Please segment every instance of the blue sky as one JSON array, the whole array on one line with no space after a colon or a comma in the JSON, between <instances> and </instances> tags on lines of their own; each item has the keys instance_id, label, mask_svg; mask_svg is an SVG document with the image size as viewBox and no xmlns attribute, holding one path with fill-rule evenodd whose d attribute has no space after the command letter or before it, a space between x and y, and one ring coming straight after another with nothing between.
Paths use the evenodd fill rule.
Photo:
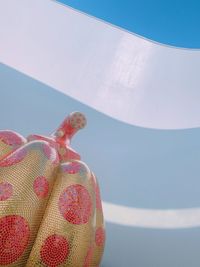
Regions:
<instances>
[{"instance_id":1,"label":"blue sky","mask_svg":"<svg viewBox=\"0 0 200 267\"><path fill-rule=\"evenodd\" d=\"M200 48L200 15L199 17L200 9L200 1L196 0L145 0L103 0L99 1L89 0L59 0L59 1L72 7L104 20L111 23L119 26L130 31L146 37L155 41L179 47L196 48Z\"/></svg>"}]
</instances>

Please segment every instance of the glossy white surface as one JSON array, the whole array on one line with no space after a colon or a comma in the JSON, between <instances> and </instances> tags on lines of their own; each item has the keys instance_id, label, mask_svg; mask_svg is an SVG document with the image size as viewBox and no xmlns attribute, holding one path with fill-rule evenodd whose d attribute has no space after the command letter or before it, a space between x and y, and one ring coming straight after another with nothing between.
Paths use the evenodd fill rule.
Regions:
<instances>
[{"instance_id":1,"label":"glossy white surface","mask_svg":"<svg viewBox=\"0 0 200 267\"><path fill-rule=\"evenodd\" d=\"M200 97L200 77L199 73L200 65L200 51L179 49L157 44L119 29L73 10L50 0L33 0L25 1L8 0L0 2L0 62L8 65L90 106L110 116L128 123L145 127L158 128L187 128L200 126L200 107L199 103Z\"/></svg>"},{"instance_id":2,"label":"glossy white surface","mask_svg":"<svg viewBox=\"0 0 200 267\"><path fill-rule=\"evenodd\" d=\"M103 202L103 206L104 214L106 222L125 226L134 227L138 227L154 229L178 229L196 227L200 227L200 208L180 209L170 209L166 210L160 209L143 209L118 205L111 203Z\"/></svg>"}]
</instances>

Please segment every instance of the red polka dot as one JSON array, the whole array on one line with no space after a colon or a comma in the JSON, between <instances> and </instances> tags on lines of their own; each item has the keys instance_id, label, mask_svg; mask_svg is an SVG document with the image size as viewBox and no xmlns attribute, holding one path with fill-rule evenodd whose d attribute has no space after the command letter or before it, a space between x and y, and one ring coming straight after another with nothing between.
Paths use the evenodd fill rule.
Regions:
<instances>
[{"instance_id":1,"label":"red polka dot","mask_svg":"<svg viewBox=\"0 0 200 267\"><path fill-rule=\"evenodd\" d=\"M1 140L8 145L14 146L18 146L23 144L24 142L23 138L16 134L16 133L8 131L3 131L1 132L0 133L0 140Z\"/></svg>"},{"instance_id":2,"label":"red polka dot","mask_svg":"<svg viewBox=\"0 0 200 267\"><path fill-rule=\"evenodd\" d=\"M57 153L55 149L56 148L54 148L47 144L43 144L42 149L43 147L43 151L46 157L50 160L52 161L50 162L57 164L59 162L59 158Z\"/></svg>"},{"instance_id":3,"label":"red polka dot","mask_svg":"<svg viewBox=\"0 0 200 267\"><path fill-rule=\"evenodd\" d=\"M96 184L96 208L100 210L101 212L102 210L102 204L100 194L100 190L98 184Z\"/></svg>"},{"instance_id":4,"label":"red polka dot","mask_svg":"<svg viewBox=\"0 0 200 267\"><path fill-rule=\"evenodd\" d=\"M72 185L66 188L60 196L59 201L59 209L63 217L69 222L73 224L82 224L87 223L91 214L92 210L92 205L91 198L87 190L84 186L77 184L76 185Z\"/></svg>"},{"instance_id":5,"label":"red polka dot","mask_svg":"<svg viewBox=\"0 0 200 267\"><path fill-rule=\"evenodd\" d=\"M51 159L52 150L50 146L46 144L43 144L42 148L43 146L43 151L47 158L50 159Z\"/></svg>"},{"instance_id":6,"label":"red polka dot","mask_svg":"<svg viewBox=\"0 0 200 267\"><path fill-rule=\"evenodd\" d=\"M34 182L33 186L35 194L40 198L43 198L47 196L49 191L49 184L47 179L43 176L41 176L37 177L34 181Z\"/></svg>"},{"instance_id":7,"label":"red polka dot","mask_svg":"<svg viewBox=\"0 0 200 267\"><path fill-rule=\"evenodd\" d=\"M54 234L54 235L49 236L44 242L40 251L40 255L43 262L49 267L55 267L62 263L67 259L69 252L69 246L68 242L63 236Z\"/></svg>"},{"instance_id":8,"label":"red polka dot","mask_svg":"<svg viewBox=\"0 0 200 267\"><path fill-rule=\"evenodd\" d=\"M0 218L0 263L1 265L5 265L13 263L15 261L22 255L28 244L30 233L29 226L25 219L23 217L16 215L11 215Z\"/></svg>"},{"instance_id":9,"label":"red polka dot","mask_svg":"<svg viewBox=\"0 0 200 267\"><path fill-rule=\"evenodd\" d=\"M83 267L90 267L90 265L92 258L94 250L92 245L88 250L87 255L86 255Z\"/></svg>"},{"instance_id":10,"label":"red polka dot","mask_svg":"<svg viewBox=\"0 0 200 267\"><path fill-rule=\"evenodd\" d=\"M81 167L80 163L76 162L69 162L68 164L64 165L63 166L63 171L68 173L70 174L74 174L78 173L81 169Z\"/></svg>"},{"instance_id":11,"label":"red polka dot","mask_svg":"<svg viewBox=\"0 0 200 267\"><path fill-rule=\"evenodd\" d=\"M1 182L0 185L0 201L2 201L6 200L12 196L13 192L13 188L11 184L7 182Z\"/></svg>"},{"instance_id":12,"label":"red polka dot","mask_svg":"<svg viewBox=\"0 0 200 267\"><path fill-rule=\"evenodd\" d=\"M20 149L20 150L14 152L9 155L4 159L0 161L0 167L6 167L11 166L20 162L23 160L27 153L28 152L24 149Z\"/></svg>"},{"instance_id":13,"label":"red polka dot","mask_svg":"<svg viewBox=\"0 0 200 267\"><path fill-rule=\"evenodd\" d=\"M96 230L95 237L95 242L97 246L101 246L104 245L105 239L105 232L103 228L101 227L100 227Z\"/></svg>"}]
</instances>

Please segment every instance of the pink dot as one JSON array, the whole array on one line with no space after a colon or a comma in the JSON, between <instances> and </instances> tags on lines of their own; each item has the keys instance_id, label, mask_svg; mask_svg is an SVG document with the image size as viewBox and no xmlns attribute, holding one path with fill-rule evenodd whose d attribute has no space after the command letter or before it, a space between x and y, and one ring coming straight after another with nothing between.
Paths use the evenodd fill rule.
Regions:
<instances>
[{"instance_id":1,"label":"pink dot","mask_svg":"<svg viewBox=\"0 0 200 267\"><path fill-rule=\"evenodd\" d=\"M24 142L23 138L16 134L16 133L9 131L4 131L0 132L0 140L1 140L8 145L14 146L12 145L17 146L22 145Z\"/></svg>"},{"instance_id":2,"label":"pink dot","mask_svg":"<svg viewBox=\"0 0 200 267\"><path fill-rule=\"evenodd\" d=\"M52 161L50 162L57 164L59 162L59 158L57 153L55 149L55 148L52 147L48 144L43 144L42 149L43 147L43 151L45 155L47 158L48 159Z\"/></svg>"},{"instance_id":3,"label":"pink dot","mask_svg":"<svg viewBox=\"0 0 200 267\"><path fill-rule=\"evenodd\" d=\"M1 265L5 265L13 263L15 261L22 255L28 244L30 233L29 225L28 224L24 218L18 215L10 215L0 218L0 263Z\"/></svg>"},{"instance_id":4,"label":"pink dot","mask_svg":"<svg viewBox=\"0 0 200 267\"><path fill-rule=\"evenodd\" d=\"M0 167L6 167L11 166L20 162L24 159L27 153L28 152L24 149L20 149L18 150L17 150L7 156L7 157L0 161Z\"/></svg>"},{"instance_id":5,"label":"pink dot","mask_svg":"<svg viewBox=\"0 0 200 267\"><path fill-rule=\"evenodd\" d=\"M101 212L102 210L102 204L101 200L100 191L98 184L96 184L96 204L97 210L98 208Z\"/></svg>"},{"instance_id":6,"label":"pink dot","mask_svg":"<svg viewBox=\"0 0 200 267\"><path fill-rule=\"evenodd\" d=\"M63 236L54 234L54 235L49 236L44 242L40 251L40 255L42 259L43 262L49 267L55 267L62 263L67 259L69 252L69 246L68 242Z\"/></svg>"},{"instance_id":7,"label":"pink dot","mask_svg":"<svg viewBox=\"0 0 200 267\"><path fill-rule=\"evenodd\" d=\"M47 179L43 176L41 176L37 177L34 181L33 186L35 194L40 198L44 198L48 195L49 189L49 184Z\"/></svg>"},{"instance_id":8,"label":"pink dot","mask_svg":"<svg viewBox=\"0 0 200 267\"><path fill-rule=\"evenodd\" d=\"M100 227L96 230L95 237L95 242L97 246L101 246L104 245L105 239L105 232L103 228L101 227Z\"/></svg>"},{"instance_id":9,"label":"pink dot","mask_svg":"<svg viewBox=\"0 0 200 267\"><path fill-rule=\"evenodd\" d=\"M90 267L91 259L92 261L93 252L94 250L92 245L88 250L87 254L85 258L84 265L83 267Z\"/></svg>"},{"instance_id":10,"label":"pink dot","mask_svg":"<svg viewBox=\"0 0 200 267\"><path fill-rule=\"evenodd\" d=\"M73 224L84 224L88 222L92 212L92 205L91 198L87 190L84 186L77 184L70 186L66 188L60 196L59 201L59 208L60 212L65 219L69 222Z\"/></svg>"},{"instance_id":11,"label":"pink dot","mask_svg":"<svg viewBox=\"0 0 200 267\"><path fill-rule=\"evenodd\" d=\"M7 182L1 182L0 185L0 201L2 201L6 200L12 196L13 192L13 188L11 184Z\"/></svg>"},{"instance_id":12,"label":"pink dot","mask_svg":"<svg viewBox=\"0 0 200 267\"><path fill-rule=\"evenodd\" d=\"M70 162L68 163L62 166L64 167L62 168L64 172L66 172L70 174L75 174L80 172L81 170L82 169L83 169L80 163L78 162Z\"/></svg>"},{"instance_id":13,"label":"pink dot","mask_svg":"<svg viewBox=\"0 0 200 267\"><path fill-rule=\"evenodd\" d=\"M43 151L47 158L50 159L51 159L52 150L50 146L46 144L43 144L42 148L43 146Z\"/></svg>"}]
</instances>

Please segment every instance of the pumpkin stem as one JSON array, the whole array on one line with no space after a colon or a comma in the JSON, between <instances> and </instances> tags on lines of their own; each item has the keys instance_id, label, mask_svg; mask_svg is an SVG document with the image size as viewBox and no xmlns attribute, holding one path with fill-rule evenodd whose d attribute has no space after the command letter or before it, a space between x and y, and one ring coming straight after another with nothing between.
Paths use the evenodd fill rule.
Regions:
<instances>
[{"instance_id":1,"label":"pumpkin stem","mask_svg":"<svg viewBox=\"0 0 200 267\"><path fill-rule=\"evenodd\" d=\"M55 132L52 135L56 141L62 145L69 145L72 137L74 136L77 131L85 127L86 125L86 119L84 115L82 113L78 112L74 112L65 118L65 119Z\"/></svg>"}]
</instances>

